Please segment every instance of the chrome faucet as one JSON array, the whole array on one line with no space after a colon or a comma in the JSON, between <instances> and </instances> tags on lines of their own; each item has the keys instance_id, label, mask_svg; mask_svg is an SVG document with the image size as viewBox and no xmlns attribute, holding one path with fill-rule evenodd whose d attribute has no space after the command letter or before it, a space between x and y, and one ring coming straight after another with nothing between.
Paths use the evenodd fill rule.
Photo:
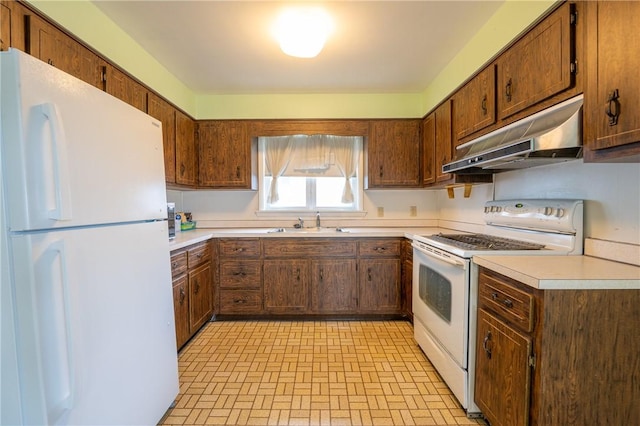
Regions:
<instances>
[{"instance_id":1,"label":"chrome faucet","mask_svg":"<svg viewBox=\"0 0 640 426\"><path fill-rule=\"evenodd\" d=\"M316 228L320 228L321 227L321 223L320 214L321 213L317 212L316 217Z\"/></svg>"},{"instance_id":2,"label":"chrome faucet","mask_svg":"<svg viewBox=\"0 0 640 426\"><path fill-rule=\"evenodd\" d=\"M294 228L301 229L302 229L304 225L304 221L303 220L301 217L298 217L298 223L294 224Z\"/></svg>"}]
</instances>

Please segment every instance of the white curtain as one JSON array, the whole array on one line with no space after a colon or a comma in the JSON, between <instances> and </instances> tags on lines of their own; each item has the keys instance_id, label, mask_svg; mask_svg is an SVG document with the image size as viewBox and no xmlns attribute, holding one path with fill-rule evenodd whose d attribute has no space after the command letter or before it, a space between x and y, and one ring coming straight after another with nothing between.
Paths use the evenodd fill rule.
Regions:
<instances>
[{"instance_id":1,"label":"white curtain","mask_svg":"<svg viewBox=\"0 0 640 426\"><path fill-rule=\"evenodd\" d=\"M279 199L277 180L283 174L287 167L291 158L291 154L293 142L293 136L283 136L281 137L269 137L268 142L264 141L265 162L267 170L267 175L271 175L272 179L267 200L270 203L276 203Z\"/></svg>"},{"instance_id":2,"label":"white curtain","mask_svg":"<svg viewBox=\"0 0 640 426\"><path fill-rule=\"evenodd\" d=\"M344 203L352 203L354 200L351 184L351 178L354 177L357 169L360 151L359 146L360 137L350 137L326 136L327 140L332 148L336 166L345 179L345 183L341 201Z\"/></svg>"},{"instance_id":3,"label":"white curtain","mask_svg":"<svg viewBox=\"0 0 640 426\"><path fill-rule=\"evenodd\" d=\"M325 135L299 135L294 137L294 141L292 147L292 159L289 165L289 169L286 174L295 174L296 172L309 173L324 173L330 166L329 147L326 142Z\"/></svg>"}]
</instances>

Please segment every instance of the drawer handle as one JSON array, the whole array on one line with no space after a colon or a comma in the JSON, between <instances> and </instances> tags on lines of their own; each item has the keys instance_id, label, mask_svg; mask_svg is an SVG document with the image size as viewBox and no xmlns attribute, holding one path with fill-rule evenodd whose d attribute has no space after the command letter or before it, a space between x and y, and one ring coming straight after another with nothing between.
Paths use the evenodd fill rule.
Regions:
<instances>
[{"instance_id":1,"label":"drawer handle","mask_svg":"<svg viewBox=\"0 0 640 426\"><path fill-rule=\"evenodd\" d=\"M238 180L241 176L241 170L240 166L237 166L236 169L236 177Z\"/></svg>"},{"instance_id":2,"label":"drawer handle","mask_svg":"<svg viewBox=\"0 0 640 426\"><path fill-rule=\"evenodd\" d=\"M184 302L186 296L185 293L184 288L181 287L180 290L180 294L179 303L182 305Z\"/></svg>"},{"instance_id":3,"label":"drawer handle","mask_svg":"<svg viewBox=\"0 0 640 426\"><path fill-rule=\"evenodd\" d=\"M175 268L179 265L177 264L179 263L176 262L172 263L171 267L174 268Z\"/></svg>"},{"instance_id":4,"label":"drawer handle","mask_svg":"<svg viewBox=\"0 0 640 426\"><path fill-rule=\"evenodd\" d=\"M507 298L503 299L505 300L500 301L497 293L496 292L492 292L491 295L492 300L501 303L506 307L508 308L512 308L513 306L513 301Z\"/></svg>"},{"instance_id":5,"label":"drawer handle","mask_svg":"<svg viewBox=\"0 0 640 426\"><path fill-rule=\"evenodd\" d=\"M372 281L371 268L369 268L368 267L367 272L368 281Z\"/></svg>"},{"instance_id":6,"label":"drawer handle","mask_svg":"<svg viewBox=\"0 0 640 426\"><path fill-rule=\"evenodd\" d=\"M323 281L323 268L320 268L319 275L320 280Z\"/></svg>"},{"instance_id":7,"label":"drawer handle","mask_svg":"<svg viewBox=\"0 0 640 426\"><path fill-rule=\"evenodd\" d=\"M301 273L300 268L297 268L296 271L296 277L297 281L300 281L301 275Z\"/></svg>"},{"instance_id":8,"label":"drawer handle","mask_svg":"<svg viewBox=\"0 0 640 426\"><path fill-rule=\"evenodd\" d=\"M246 300L242 299L235 299L234 302L236 304L245 304L246 302Z\"/></svg>"},{"instance_id":9,"label":"drawer handle","mask_svg":"<svg viewBox=\"0 0 640 426\"><path fill-rule=\"evenodd\" d=\"M200 253L196 254L196 256L199 260L203 255L203 253Z\"/></svg>"},{"instance_id":10,"label":"drawer handle","mask_svg":"<svg viewBox=\"0 0 640 426\"><path fill-rule=\"evenodd\" d=\"M198 281L196 280L194 283L194 293L197 294L198 294L200 286Z\"/></svg>"},{"instance_id":11,"label":"drawer handle","mask_svg":"<svg viewBox=\"0 0 640 426\"><path fill-rule=\"evenodd\" d=\"M238 252L243 252L244 250L244 248L236 248L235 251Z\"/></svg>"},{"instance_id":12,"label":"drawer handle","mask_svg":"<svg viewBox=\"0 0 640 426\"><path fill-rule=\"evenodd\" d=\"M487 332L483 340L483 348L485 352L488 359L491 359L492 351L490 345L489 346L491 339L491 331L487 331Z\"/></svg>"},{"instance_id":13,"label":"drawer handle","mask_svg":"<svg viewBox=\"0 0 640 426\"><path fill-rule=\"evenodd\" d=\"M374 250L379 253L382 253L386 251L386 248L384 247L376 247Z\"/></svg>"},{"instance_id":14,"label":"drawer handle","mask_svg":"<svg viewBox=\"0 0 640 426\"><path fill-rule=\"evenodd\" d=\"M238 272L234 272L233 275L236 276L246 276L246 273L244 271L240 271Z\"/></svg>"},{"instance_id":15,"label":"drawer handle","mask_svg":"<svg viewBox=\"0 0 640 426\"><path fill-rule=\"evenodd\" d=\"M383 168L382 164L379 168L379 177L382 178L383 176Z\"/></svg>"},{"instance_id":16,"label":"drawer handle","mask_svg":"<svg viewBox=\"0 0 640 426\"><path fill-rule=\"evenodd\" d=\"M481 103L481 107L483 114L483 115L487 115L488 111L487 104L487 95L485 94L483 98Z\"/></svg>"}]
</instances>

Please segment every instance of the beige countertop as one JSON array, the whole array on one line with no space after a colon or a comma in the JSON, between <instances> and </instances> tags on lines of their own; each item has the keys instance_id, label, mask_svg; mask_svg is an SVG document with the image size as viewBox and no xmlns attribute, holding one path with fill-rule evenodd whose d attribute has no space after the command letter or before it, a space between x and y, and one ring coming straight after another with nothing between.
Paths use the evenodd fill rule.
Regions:
<instances>
[{"instance_id":1,"label":"beige countertop","mask_svg":"<svg viewBox=\"0 0 640 426\"><path fill-rule=\"evenodd\" d=\"M410 238L414 235L429 235L448 230L435 227L349 227L343 228L344 232L337 232L335 228L322 228L319 232L313 229L293 230L288 228L283 232L274 232L277 228L217 228L197 229L188 231L178 232L175 239L169 242L169 247L171 251L213 238L265 237L274 238L285 238L298 237L316 238L381 237L405 237Z\"/></svg>"},{"instance_id":2,"label":"beige countertop","mask_svg":"<svg viewBox=\"0 0 640 426\"><path fill-rule=\"evenodd\" d=\"M477 264L483 266L535 288L546 289L640 289L640 267L589 256L490 256L473 256L473 261Z\"/></svg>"}]
</instances>

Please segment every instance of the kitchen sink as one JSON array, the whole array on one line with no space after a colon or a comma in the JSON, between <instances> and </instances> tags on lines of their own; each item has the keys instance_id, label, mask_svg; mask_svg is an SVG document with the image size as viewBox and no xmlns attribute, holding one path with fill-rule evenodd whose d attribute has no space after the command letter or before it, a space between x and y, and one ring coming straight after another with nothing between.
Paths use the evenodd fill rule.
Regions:
<instances>
[{"instance_id":1,"label":"kitchen sink","mask_svg":"<svg viewBox=\"0 0 640 426\"><path fill-rule=\"evenodd\" d=\"M341 228L325 227L318 227L298 228L292 227L294 228L274 228L267 231L270 233L286 233L305 234L309 233L310 234L325 233L329 234L339 232L350 232Z\"/></svg>"}]
</instances>

